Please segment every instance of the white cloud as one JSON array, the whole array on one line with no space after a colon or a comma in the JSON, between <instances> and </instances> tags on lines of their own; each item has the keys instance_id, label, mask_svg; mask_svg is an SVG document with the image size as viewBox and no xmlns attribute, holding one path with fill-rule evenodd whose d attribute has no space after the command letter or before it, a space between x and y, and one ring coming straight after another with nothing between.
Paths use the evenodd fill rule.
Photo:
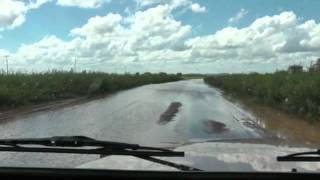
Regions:
<instances>
[{"instance_id":1,"label":"white cloud","mask_svg":"<svg viewBox=\"0 0 320 180\"><path fill-rule=\"evenodd\" d=\"M80 28L76 28L72 30L71 29L71 34L75 36L77 35L84 36L102 36L107 33L109 33L109 34L117 30L119 31L121 27L120 23L122 20L122 19L121 15L117 14L109 13L108 15L103 17L99 16L94 17L89 19L87 23L88 24L86 24Z\"/></svg>"},{"instance_id":2,"label":"white cloud","mask_svg":"<svg viewBox=\"0 0 320 180\"><path fill-rule=\"evenodd\" d=\"M201 13L206 12L206 7L202 6L201 6L197 3L193 3L195 4L191 4L191 10L196 13Z\"/></svg>"},{"instance_id":3,"label":"white cloud","mask_svg":"<svg viewBox=\"0 0 320 180\"><path fill-rule=\"evenodd\" d=\"M138 11L132 15L124 17L118 14L109 13L105 16L98 16L90 18L87 23L80 27L74 28L70 32L74 40L69 41L64 41L54 36L49 36L44 38L40 41L35 43L21 46L15 54L15 58L20 60L18 62L31 64L34 66L55 66L60 68L64 66L72 64L72 59L76 56L80 59L82 63L94 65L95 63L99 63L96 67L101 68L101 63L105 64L114 62L128 63L154 61L162 61L161 57L165 57L168 59L178 56L179 52L185 50L184 41L188 38L191 33L191 26L182 24L181 22L175 20L171 14L171 8L167 5L159 5L144 11Z\"/></svg>"},{"instance_id":4,"label":"white cloud","mask_svg":"<svg viewBox=\"0 0 320 180\"><path fill-rule=\"evenodd\" d=\"M104 3L111 2L111 0L57 0L57 4L63 6L75 7L86 8L97 8L101 7Z\"/></svg>"},{"instance_id":5,"label":"white cloud","mask_svg":"<svg viewBox=\"0 0 320 180\"><path fill-rule=\"evenodd\" d=\"M0 0L0 29L9 28L13 28L20 25L24 22L26 11L27 13L27 9L24 3L19 1L6 0L2 0L1 2Z\"/></svg>"},{"instance_id":6,"label":"white cloud","mask_svg":"<svg viewBox=\"0 0 320 180\"><path fill-rule=\"evenodd\" d=\"M174 48L182 48L179 46L183 46L183 41L191 32L191 26L187 25L184 25L180 22L175 20L171 14L171 10L170 6L166 5L159 5L159 6L148 9L144 11L138 11L132 16L126 19L131 24L128 30L130 38L130 45L135 49L151 49Z\"/></svg>"},{"instance_id":7,"label":"white cloud","mask_svg":"<svg viewBox=\"0 0 320 180\"><path fill-rule=\"evenodd\" d=\"M191 32L191 27L187 25L182 25L182 23L174 20L171 14L171 8L167 5L159 5L159 6L148 9L144 11L138 11L131 16L124 18L120 16L122 15L109 13L108 15L102 17L98 16L89 19L87 23L81 27L71 30L71 34L74 36L83 36L89 44L97 46L97 44L119 45L120 47L115 48L124 48L131 52L139 50L143 51L149 49L154 49L152 50L167 48L172 48L176 49L183 48L183 40L186 39Z\"/></svg>"},{"instance_id":8,"label":"white cloud","mask_svg":"<svg viewBox=\"0 0 320 180\"><path fill-rule=\"evenodd\" d=\"M27 2L23 1L13 0L1 0L0 3L0 31L6 29L13 29L21 25L25 22L26 16L29 10L35 9L37 8L51 0L32 0Z\"/></svg>"},{"instance_id":9,"label":"white cloud","mask_svg":"<svg viewBox=\"0 0 320 180\"><path fill-rule=\"evenodd\" d=\"M27 4L28 9L36 9L43 5L43 4L47 4L45 3L49 2L53 0L30 0L28 6Z\"/></svg>"},{"instance_id":10,"label":"white cloud","mask_svg":"<svg viewBox=\"0 0 320 180\"><path fill-rule=\"evenodd\" d=\"M160 4L167 4L174 8L184 6L191 4L192 1L190 0L135 0L139 7L140 6L148 6Z\"/></svg>"},{"instance_id":11,"label":"white cloud","mask_svg":"<svg viewBox=\"0 0 320 180\"><path fill-rule=\"evenodd\" d=\"M278 15L261 17L245 28L228 27L224 28L210 35L205 36L191 37L192 27L176 20L172 14L172 7L167 4L159 4L159 5L135 12L131 15L126 16L110 13L104 16L91 17L83 26L74 28L70 32L73 39L69 41L62 40L55 36L47 36L37 43L23 45L12 55L20 65L29 64L40 69L55 68L64 68L69 69L72 65L72 61L75 56L79 59L79 66L84 68L114 71L114 66L128 65L128 67L137 67L131 71L145 70L164 71L180 70L184 72L194 72L195 67L200 67L202 72L232 72L255 71L272 71L276 69L285 68L288 64L299 63L309 65L310 61L315 60L320 54L320 24L313 20L302 21L292 12L283 12Z\"/></svg>"},{"instance_id":12,"label":"white cloud","mask_svg":"<svg viewBox=\"0 0 320 180\"><path fill-rule=\"evenodd\" d=\"M168 5L172 11L173 10L180 8L190 9L192 12L197 13L202 13L207 11L205 6L201 6L201 5L197 3L193 3L192 0L135 0L138 6L142 7L155 5L157 4Z\"/></svg>"},{"instance_id":13,"label":"white cloud","mask_svg":"<svg viewBox=\"0 0 320 180\"><path fill-rule=\"evenodd\" d=\"M306 36L306 38L300 41L299 44L300 45L309 49L318 50L320 47L320 25L318 24L313 20L310 20L299 26L299 28L301 31L306 33L305 38Z\"/></svg>"},{"instance_id":14,"label":"white cloud","mask_svg":"<svg viewBox=\"0 0 320 180\"><path fill-rule=\"evenodd\" d=\"M238 22L248 14L248 11L242 8L236 15L230 18L229 18L228 22L231 23L237 23Z\"/></svg>"},{"instance_id":15,"label":"white cloud","mask_svg":"<svg viewBox=\"0 0 320 180\"><path fill-rule=\"evenodd\" d=\"M16 60L20 61L22 63L27 63L30 65L39 64L46 64L48 65L53 64L57 64L59 63L64 64L68 61L70 57L68 57L68 46L69 48L71 42L65 42L55 36L49 36L45 37L41 40L40 41L33 44L23 45L19 48L16 54Z\"/></svg>"},{"instance_id":16,"label":"white cloud","mask_svg":"<svg viewBox=\"0 0 320 180\"><path fill-rule=\"evenodd\" d=\"M192 50L192 55L189 61L216 61L227 62L231 64L236 61L241 62L249 62L258 64L265 63L273 64L274 71L277 66L283 66L294 63L309 61L319 53L320 44L314 43L319 41L319 33L320 24L316 24L313 20L301 23L293 12L284 12L279 15L262 17L253 22L250 26L240 29L232 27L228 27L221 30L212 35L190 39L186 43Z\"/></svg>"},{"instance_id":17,"label":"white cloud","mask_svg":"<svg viewBox=\"0 0 320 180\"><path fill-rule=\"evenodd\" d=\"M0 49L0 58L3 58L3 56L10 55L10 52L4 49Z\"/></svg>"},{"instance_id":18,"label":"white cloud","mask_svg":"<svg viewBox=\"0 0 320 180\"><path fill-rule=\"evenodd\" d=\"M138 5L141 6L148 6L156 4L162 3L165 1L163 0L135 0Z\"/></svg>"}]
</instances>

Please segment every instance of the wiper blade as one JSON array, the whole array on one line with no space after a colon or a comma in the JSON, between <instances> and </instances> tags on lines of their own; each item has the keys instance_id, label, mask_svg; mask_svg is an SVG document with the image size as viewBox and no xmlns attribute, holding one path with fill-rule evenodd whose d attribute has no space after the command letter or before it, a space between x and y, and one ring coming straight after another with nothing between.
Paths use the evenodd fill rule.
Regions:
<instances>
[{"instance_id":1,"label":"wiper blade","mask_svg":"<svg viewBox=\"0 0 320 180\"><path fill-rule=\"evenodd\" d=\"M43 138L38 138L16 139L0 139L0 145L7 145L11 146L24 145L38 145L56 147L86 147L84 146L93 147L102 147L116 149L130 149L135 150L139 149L152 150L169 151L170 150L160 148L146 147L141 146L137 144L119 143L120 142L103 141L95 140L95 139L84 136L53 136L55 137Z\"/></svg>"},{"instance_id":2,"label":"wiper blade","mask_svg":"<svg viewBox=\"0 0 320 180\"><path fill-rule=\"evenodd\" d=\"M184 156L184 152L177 152L162 148L158 148L152 147L141 146L137 144L132 144L115 142L107 141L102 141L83 136L53 136L55 137L43 138L15 139L0 139L0 151L32 152L60 153L85 154L116 155L142 155L159 156L182 157ZM41 146L51 147L49 148L39 147Z\"/></svg>"},{"instance_id":3,"label":"wiper blade","mask_svg":"<svg viewBox=\"0 0 320 180\"><path fill-rule=\"evenodd\" d=\"M293 161L310 162L316 162L320 161L320 149L317 149L319 150L308 152L304 152L291 154L284 156L279 156L277 157L277 161Z\"/></svg>"},{"instance_id":4,"label":"wiper blade","mask_svg":"<svg viewBox=\"0 0 320 180\"><path fill-rule=\"evenodd\" d=\"M96 140L88 137L82 136L54 136L56 137L42 138L16 139L0 139L0 151L11 152L27 152L50 153L58 153L81 154L94 154L102 156L115 155L129 155L176 168L180 170L187 171L201 171L198 169L162 160L151 157L151 156L166 157L184 157L184 152L178 152L167 149L161 148L141 146L137 144L121 143L117 142L105 141Z\"/></svg>"}]
</instances>

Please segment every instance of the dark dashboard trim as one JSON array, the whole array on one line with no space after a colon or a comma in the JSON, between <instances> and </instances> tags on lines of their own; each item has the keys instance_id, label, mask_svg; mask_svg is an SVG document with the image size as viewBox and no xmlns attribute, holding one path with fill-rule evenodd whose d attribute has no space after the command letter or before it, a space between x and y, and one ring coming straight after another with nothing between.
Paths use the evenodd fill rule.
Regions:
<instances>
[{"instance_id":1,"label":"dark dashboard trim","mask_svg":"<svg viewBox=\"0 0 320 180\"><path fill-rule=\"evenodd\" d=\"M188 172L156 171L144 171L110 170L79 169L70 169L48 168L24 168L0 167L0 179L13 179L20 178L43 179L80 179L121 179L157 179L161 180L172 179L182 179L186 180L197 179L281 179L285 178L294 179L309 179L307 178L316 179L320 179L320 173L311 173L289 172L285 173L281 172L273 173L275 172Z\"/></svg>"}]
</instances>

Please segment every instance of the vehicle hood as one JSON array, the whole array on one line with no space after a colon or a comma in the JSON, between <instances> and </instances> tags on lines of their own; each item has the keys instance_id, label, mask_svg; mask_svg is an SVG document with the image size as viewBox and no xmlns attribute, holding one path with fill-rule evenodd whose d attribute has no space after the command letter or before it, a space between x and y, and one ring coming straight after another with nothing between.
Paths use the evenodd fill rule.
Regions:
<instances>
[{"instance_id":1,"label":"vehicle hood","mask_svg":"<svg viewBox=\"0 0 320 180\"><path fill-rule=\"evenodd\" d=\"M277 162L276 157L280 155L285 155L298 152L308 151L312 151L312 149L304 148L296 148L262 144L236 143L197 143L189 145L181 146L175 149L177 151L185 151L185 157L161 158L172 162L184 164L207 171L227 171L238 172L267 171L288 172L294 168L301 172L316 171L320 171L320 163L314 162ZM81 165L77 168L102 169L140 170L148 170L179 171L174 168L169 167L130 156L110 156Z\"/></svg>"}]
</instances>

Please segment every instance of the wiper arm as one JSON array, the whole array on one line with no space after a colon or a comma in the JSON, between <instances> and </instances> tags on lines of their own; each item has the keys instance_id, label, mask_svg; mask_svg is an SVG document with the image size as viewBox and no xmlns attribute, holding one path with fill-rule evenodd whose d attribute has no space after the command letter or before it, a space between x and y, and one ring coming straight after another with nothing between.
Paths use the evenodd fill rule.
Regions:
<instances>
[{"instance_id":1,"label":"wiper arm","mask_svg":"<svg viewBox=\"0 0 320 180\"><path fill-rule=\"evenodd\" d=\"M16 139L0 139L0 151L32 152L58 153L86 154L114 155L147 155L152 156L181 157L185 156L183 152L177 152L166 149L160 148L140 146L141 145L106 141L101 141L93 139L88 137L82 136L54 136L56 137L42 138ZM38 146L46 146L51 148L44 148ZM29 145L37 145L31 147ZM85 149L84 147L89 147Z\"/></svg>"},{"instance_id":2,"label":"wiper arm","mask_svg":"<svg viewBox=\"0 0 320 180\"><path fill-rule=\"evenodd\" d=\"M13 152L28 152L51 153L59 153L82 154L96 154L101 156L116 155L129 155L176 168L180 170L187 171L201 171L198 169L158 159L152 157L150 156L167 157L184 157L184 152L178 152L162 148L151 147L141 146L137 144L132 144L115 142L107 141L102 141L83 136L54 136L56 137L42 138L16 139L0 139L0 151Z\"/></svg>"},{"instance_id":3,"label":"wiper arm","mask_svg":"<svg viewBox=\"0 0 320 180\"><path fill-rule=\"evenodd\" d=\"M137 144L120 143L118 142L105 141L95 140L95 139L84 136L53 136L55 137L44 138L40 138L18 139L0 139L0 145L18 146L19 145L38 145L56 147L101 147L113 149L128 149L135 150L139 149L148 150L171 151L166 149L161 148L147 147L141 146Z\"/></svg>"},{"instance_id":4,"label":"wiper arm","mask_svg":"<svg viewBox=\"0 0 320 180\"><path fill-rule=\"evenodd\" d=\"M291 154L284 156L279 156L277 157L277 161L293 161L310 162L316 162L320 161L320 149L317 149L319 150L308 152L304 152Z\"/></svg>"}]
</instances>

